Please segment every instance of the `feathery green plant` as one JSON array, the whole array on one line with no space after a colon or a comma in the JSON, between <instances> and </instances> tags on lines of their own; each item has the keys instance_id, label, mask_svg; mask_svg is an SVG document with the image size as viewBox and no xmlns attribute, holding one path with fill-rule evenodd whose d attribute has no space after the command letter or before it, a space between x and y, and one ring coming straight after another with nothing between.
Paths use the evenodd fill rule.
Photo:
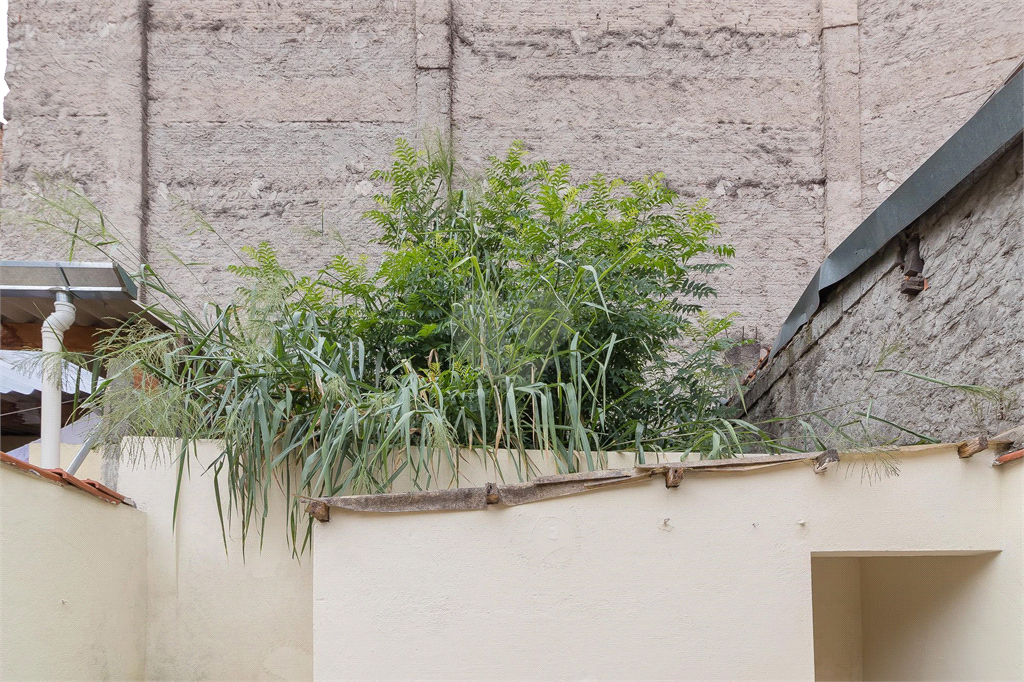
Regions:
<instances>
[{"instance_id":1,"label":"feathery green plant","mask_svg":"<svg viewBox=\"0 0 1024 682\"><path fill-rule=\"evenodd\" d=\"M240 513L243 537L252 522L265 522L270 485L279 479L290 492L311 495L385 491L407 469L426 486L445 486L467 447L488 458L499 448L519 453L519 478L531 475L530 451L540 451L565 472L601 467L608 450L694 449L719 458L763 442L755 426L729 421L722 403L731 376L719 360L731 318L715 319L701 305L716 292L706 279L734 250L715 241L719 228L703 202L686 204L657 175L629 183L599 176L574 184L568 166L527 160L524 146L515 143L503 158L492 158L479 183L462 176L448 149L419 150L399 140L391 167L373 175L389 187L366 217L379 229L386 252L376 273L340 254L313 277L298 277L283 266L268 243L243 250L246 261L228 268L245 281L236 302L194 313L159 274L144 265L140 282L163 303L151 309L166 329L128 325L106 339L98 353L112 370L90 399L112 434L177 436L180 463L199 439L219 439L224 449L211 468L225 475L227 507ZM141 442L128 440L123 447L131 455L141 455ZM290 526L297 542L300 523L293 507Z\"/></svg>"},{"instance_id":2,"label":"feathery green plant","mask_svg":"<svg viewBox=\"0 0 1024 682\"><path fill-rule=\"evenodd\" d=\"M123 435L172 437L157 442L184 473L199 439L216 439L223 449L211 465L221 515L238 514L243 540L254 523L262 534L275 481L293 496L386 491L401 474L426 487L451 485L467 449L489 459L502 448L518 454L516 477L528 478L535 468L529 453L539 451L563 472L603 467L608 450L634 450L640 462L650 450L692 451L711 458L795 449L740 418L723 400L739 387L721 359L732 317L716 318L702 307L716 292L707 279L734 251L716 242L718 227L703 201L684 203L659 174L633 182L595 177L575 184L568 166L527 160L524 147L516 142L503 158L492 157L479 182L464 176L444 146L423 151L399 139L391 167L373 174L389 188L365 216L378 228L386 254L372 274L363 262L337 255L315 275L301 278L283 266L267 243L245 249L229 270L244 281L235 302L194 311L154 269L143 264L137 279L156 302L147 311L161 321L160 328L133 319L102 341L97 354L107 371L86 405L102 414L103 441L118 441L125 456L142 457L144 442ZM35 222L56 228L78 245L129 250L102 218L69 226L85 193L70 188L71 203L47 200ZM304 548L310 529L293 503L288 517L293 547Z\"/></svg>"}]
</instances>

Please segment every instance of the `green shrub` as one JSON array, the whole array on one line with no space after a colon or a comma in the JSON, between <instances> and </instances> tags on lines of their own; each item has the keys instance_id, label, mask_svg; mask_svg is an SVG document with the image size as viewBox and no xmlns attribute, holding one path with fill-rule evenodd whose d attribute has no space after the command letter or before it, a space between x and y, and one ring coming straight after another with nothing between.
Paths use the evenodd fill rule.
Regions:
<instances>
[{"instance_id":1,"label":"green shrub","mask_svg":"<svg viewBox=\"0 0 1024 682\"><path fill-rule=\"evenodd\" d=\"M527 450L547 451L563 471L601 467L609 449L649 449L696 450L709 457L728 456L762 440L756 428L728 417L721 400L729 391L729 373L719 360L730 318L713 318L701 305L716 293L706 277L733 254L732 247L714 242L719 229L704 203L687 204L657 175L631 183L597 176L581 184L571 182L569 166L527 161L523 146L515 143L503 158L491 158L479 182L459 181L451 155L437 149L427 154L399 140L391 168L374 175L389 187L366 217L378 227L386 254L375 272L339 254L314 277L299 277L283 267L267 243L245 250L251 263L230 268L246 280L239 302L202 317L173 304L156 311L170 331L114 334L103 352L116 371L91 399L117 431L181 436L182 467L190 444L201 438L219 438L225 448L213 468L226 472L229 498L242 513L243 523L266 518L266 492L275 475L285 479L290 489L312 496L384 491L405 469L414 468L429 485L449 485L433 478L439 462L454 462L463 447L486 454L503 447L520 453L521 478L531 473ZM143 272L150 289L181 302L155 272ZM157 380L139 383L139 371Z\"/></svg>"}]
</instances>

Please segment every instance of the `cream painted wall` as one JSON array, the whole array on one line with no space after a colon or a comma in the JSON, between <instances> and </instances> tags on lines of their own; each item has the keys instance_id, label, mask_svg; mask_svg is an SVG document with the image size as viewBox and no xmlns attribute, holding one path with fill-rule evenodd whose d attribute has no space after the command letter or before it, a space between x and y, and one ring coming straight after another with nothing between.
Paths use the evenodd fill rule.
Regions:
<instances>
[{"instance_id":1,"label":"cream painted wall","mask_svg":"<svg viewBox=\"0 0 1024 682\"><path fill-rule=\"evenodd\" d=\"M1011 652L999 638L1000 619L991 617L990 612L996 606L998 595L985 594L988 585L998 584L997 554L962 557L877 557L861 559L862 565L864 680L940 680L1014 679L1012 665L1006 666ZM988 670L977 668L982 660L989 666ZM1003 620L1002 628L1010 624Z\"/></svg>"},{"instance_id":2,"label":"cream painted wall","mask_svg":"<svg viewBox=\"0 0 1024 682\"><path fill-rule=\"evenodd\" d=\"M1001 553L959 557L874 557L861 559L864 674L865 680L938 680L1021 679L1024 648L1024 608L1021 601L1024 566L1021 550L1022 523L1021 468L995 471L1000 488L1001 514L990 522L1002 531Z\"/></svg>"},{"instance_id":3,"label":"cream painted wall","mask_svg":"<svg viewBox=\"0 0 1024 682\"><path fill-rule=\"evenodd\" d=\"M102 482L102 470L103 458L102 453L98 448L90 452L74 475L80 479L90 479ZM60 448L60 456L61 468L67 470L77 455L82 446L81 444L61 443ZM37 442L29 443L29 461L36 465L41 465L41 444Z\"/></svg>"},{"instance_id":4,"label":"cream painted wall","mask_svg":"<svg viewBox=\"0 0 1024 682\"><path fill-rule=\"evenodd\" d=\"M812 582L815 679L821 682L836 681L863 680L862 648L861 561L860 557L812 557Z\"/></svg>"},{"instance_id":5,"label":"cream painted wall","mask_svg":"<svg viewBox=\"0 0 1024 682\"><path fill-rule=\"evenodd\" d=\"M1009 542L1007 550L982 554L906 556L812 557L814 608L815 667L816 680L947 680L1014 679L1019 673L1020 646L1006 650L1007 634L1023 640L1019 602L1011 592L1002 594L1001 574L1022 574L1019 556Z\"/></svg>"},{"instance_id":6,"label":"cream painted wall","mask_svg":"<svg viewBox=\"0 0 1024 682\"><path fill-rule=\"evenodd\" d=\"M652 483L518 507L475 512L378 515L334 511L332 523L317 526L316 561L293 562L280 525L283 497L276 497L262 553L252 546L243 564L235 532L224 555L210 479L196 469L183 488L177 528L171 531L174 470L120 468L118 489L138 501L141 510L116 507L4 467L0 469L2 508L3 679L250 679L553 678L708 679L918 679L1019 679L1022 674L1022 466L991 469L986 453L963 462L950 450L904 458L899 478L865 482L855 466L815 477L803 464L750 473L691 474L677 491ZM476 484L495 477L469 462L463 480ZM208 462L216 450L204 443L199 459ZM629 465L628 458L613 457L610 466Z\"/></svg>"},{"instance_id":7,"label":"cream painted wall","mask_svg":"<svg viewBox=\"0 0 1024 682\"><path fill-rule=\"evenodd\" d=\"M1020 481L1024 467L992 469L988 452L963 461L949 449L903 458L899 477L868 481L857 466L815 476L807 466L795 465L746 473L693 473L674 491L654 482L517 507L467 512L374 515L333 510L331 522L317 525L314 565L314 679L790 679L814 679L815 669L811 558L895 554L917 555L1003 553L985 561L986 578L961 597L969 604L959 639L946 638L941 646L959 648L960 668L944 668L941 660L918 671L935 679L955 679L968 664L974 679L1021 678Z\"/></svg>"},{"instance_id":8,"label":"cream painted wall","mask_svg":"<svg viewBox=\"0 0 1024 682\"><path fill-rule=\"evenodd\" d=\"M143 513L126 506L115 506L72 488L63 487L6 466L0 466L0 641L0 680L141 680L144 676L147 628L146 607L146 519Z\"/></svg>"},{"instance_id":9,"label":"cream painted wall","mask_svg":"<svg viewBox=\"0 0 1024 682\"><path fill-rule=\"evenodd\" d=\"M256 532L249 536L243 561L237 526L231 529L226 556L224 548L211 475L203 475L203 466L193 463L191 476L183 483L177 521L172 530L172 517L176 470L167 466L134 467L125 463L119 469L116 489L134 500L145 513L148 524L148 623L149 633L146 661L146 680L308 680L312 678L312 562L308 553L300 563L293 559L286 541L283 495L273 495L262 552ZM217 453L213 443L201 443L198 454L200 463L209 463Z\"/></svg>"}]
</instances>

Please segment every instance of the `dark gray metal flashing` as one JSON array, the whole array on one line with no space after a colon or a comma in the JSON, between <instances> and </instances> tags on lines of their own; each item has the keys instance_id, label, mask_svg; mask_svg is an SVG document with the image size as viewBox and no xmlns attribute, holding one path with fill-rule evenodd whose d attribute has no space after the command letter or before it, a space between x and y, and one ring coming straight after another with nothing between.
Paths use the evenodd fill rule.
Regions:
<instances>
[{"instance_id":1,"label":"dark gray metal flashing","mask_svg":"<svg viewBox=\"0 0 1024 682\"><path fill-rule=\"evenodd\" d=\"M976 114L930 157L834 250L824 260L783 325L772 347L771 356L775 356L811 318L829 289L844 280L915 221L967 181L975 181L981 168L991 163L1019 139L1024 129L1024 72L1018 68L1008 81L986 101Z\"/></svg>"}]
</instances>

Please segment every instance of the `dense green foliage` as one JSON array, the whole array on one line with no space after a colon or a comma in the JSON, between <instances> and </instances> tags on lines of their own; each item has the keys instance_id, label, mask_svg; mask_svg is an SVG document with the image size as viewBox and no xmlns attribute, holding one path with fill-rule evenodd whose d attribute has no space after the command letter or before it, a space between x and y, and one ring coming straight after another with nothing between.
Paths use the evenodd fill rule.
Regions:
<instances>
[{"instance_id":1,"label":"dense green foliage","mask_svg":"<svg viewBox=\"0 0 1024 682\"><path fill-rule=\"evenodd\" d=\"M504 158L491 158L485 176L477 183L459 180L450 153L419 151L400 140L390 169L375 174L390 189L367 216L379 229L385 253L376 271L340 255L313 277L300 277L282 267L269 244L245 250L250 262L230 268L246 280L239 303L197 314L188 310L154 271L144 270L147 287L169 298L156 312L170 331L113 335L103 352L116 371L93 399L117 432L181 436L183 454L199 438L219 438L225 449L213 468L226 472L229 497L245 523L265 517L267 490L275 476L307 496L384 490L410 466L424 485L449 485L437 472L457 470L460 449L473 448L483 457L503 448L518 452L519 471L505 475L529 476L531 449L553 459L563 471L600 467L608 449L649 449L697 450L710 457L728 456L761 439L757 429L726 417L721 399L729 391L729 374L719 361L729 320L710 317L701 303L716 293L706 278L733 250L714 241L719 229L703 202L685 204L657 175L631 183L596 176L583 184L572 183L569 166L526 161L522 145L514 145Z\"/></svg>"},{"instance_id":2,"label":"dense green foliage","mask_svg":"<svg viewBox=\"0 0 1024 682\"><path fill-rule=\"evenodd\" d=\"M392 192L376 197L380 208L367 214L381 230L385 255L374 277L340 255L315 279L297 279L281 268L268 244L249 251L256 265L232 269L252 280L252 290L263 296L267 284L284 287L285 310L314 315L333 341L359 339L372 360L376 377L407 367L442 385L449 424L463 423L462 444L491 443L483 431L496 415L498 402L520 419L531 410L530 387L557 386L553 425L580 424L594 448L652 443L685 446L685 424L712 416L721 393L714 352L720 350L726 322L701 315L700 301L716 293L701 276L723 265L719 259L733 255L730 247L711 243L719 228L702 204L686 205L657 176L628 184L596 177L581 186L570 183L568 166L550 167L546 162L524 163L522 146L515 144L504 159L492 159L479 193L452 188L453 167L447 154L426 155L399 141L392 168L375 176L387 182ZM546 439L512 428L494 444L539 449ZM551 438L570 450L570 439Z\"/></svg>"},{"instance_id":3,"label":"dense green foliage","mask_svg":"<svg viewBox=\"0 0 1024 682\"><path fill-rule=\"evenodd\" d=\"M744 452L882 446L910 437L919 443L935 439L885 418L871 379L889 372L957 391L971 401L1005 404L1005 393L984 387L954 383L887 366L900 346L886 341L860 397L752 426L723 406L723 396L740 393L722 359L730 317L717 319L701 307L716 293L707 279L733 251L716 241L718 228L702 202L686 204L657 175L632 183L595 177L581 184L572 183L568 166L526 161L522 145L492 160L480 180L460 176L449 152L421 152L399 140L391 167L374 175L387 189L366 219L377 227L384 253L377 269L339 255L312 276L298 276L283 266L268 243L247 249L230 269L244 281L235 303L195 310L149 265L139 272L159 327L131 320L104 340L94 357L67 357L106 376L85 404L103 417L98 439L109 453L139 457L150 452L136 436L172 436L152 441L175 461L180 477L197 463L191 449L200 439L215 439L223 448L210 466L222 519L234 514L244 538L254 521L263 529L271 486L279 482L288 493L315 496L387 490L399 475L425 486L450 486L466 456L498 461L497 450L508 449L516 471L499 472L504 479L529 477L537 457L551 460L563 471L602 467L608 450L634 450L639 461L653 448L723 458ZM30 211L3 211L4 220L66 238L70 257L94 253L121 262L146 260L78 187L48 184L28 195ZM883 448L843 458L863 462L862 476L892 475L899 470L891 454ZM295 503L288 517L296 549L303 524ZM217 234L197 213L189 209L189 222ZM888 385L885 401L903 399Z\"/></svg>"}]
</instances>

